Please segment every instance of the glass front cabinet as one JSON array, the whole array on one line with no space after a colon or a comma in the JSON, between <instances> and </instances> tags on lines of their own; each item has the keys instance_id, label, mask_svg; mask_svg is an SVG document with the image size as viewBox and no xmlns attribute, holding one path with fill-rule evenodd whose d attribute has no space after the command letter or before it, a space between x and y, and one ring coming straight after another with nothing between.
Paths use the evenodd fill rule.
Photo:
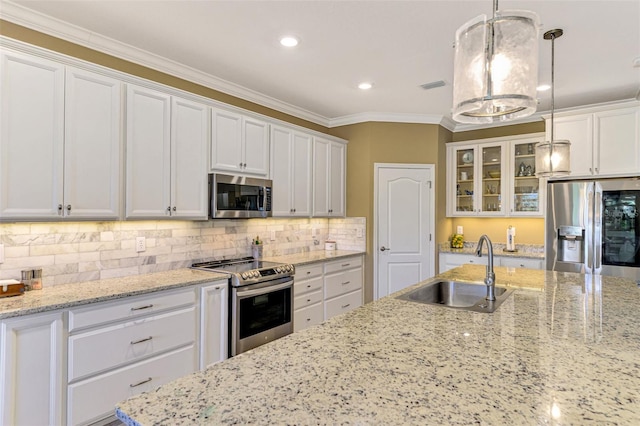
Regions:
<instances>
[{"instance_id":1,"label":"glass front cabinet","mask_svg":"<svg viewBox=\"0 0 640 426\"><path fill-rule=\"evenodd\" d=\"M535 177L535 161L534 147L536 143L543 140L543 135L512 138L500 138L447 144L447 216L541 216L543 212L543 198L544 186L541 179Z\"/></svg>"}]
</instances>

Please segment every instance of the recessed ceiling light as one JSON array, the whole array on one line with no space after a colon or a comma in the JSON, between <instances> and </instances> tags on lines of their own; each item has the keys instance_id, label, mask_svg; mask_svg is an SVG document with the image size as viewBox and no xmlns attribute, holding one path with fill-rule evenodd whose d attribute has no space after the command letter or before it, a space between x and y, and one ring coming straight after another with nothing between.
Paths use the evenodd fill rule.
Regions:
<instances>
[{"instance_id":1,"label":"recessed ceiling light","mask_svg":"<svg viewBox=\"0 0 640 426\"><path fill-rule=\"evenodd\" d=\"M292 36L285 36L280 39L280 44L286 47L293 47L297 46L299 42L298 39Z\"/></svg>"},{"instance_id":2,"label":"recessed ceiling light","mask_svg":"<svg viewBox=\"0 0 640 426\"><path fill-rule=\"evenodd\" d=\"M543 85L539 85L536 90L539 91L546 91L550 89L551 87L550 85L546 84L541 84Z\"/></svg>"},{"instance_id":3,"label":"recessed ceiling light","mask_svg":"<svg viewBox=\"0 0 640 426\"><path fill-rule=\"evenodd\" d=\"M367 90L372 88L373 84L368 82L363 82L358 85L358 88L363 90Z\"/></svg>"}]
</instances>

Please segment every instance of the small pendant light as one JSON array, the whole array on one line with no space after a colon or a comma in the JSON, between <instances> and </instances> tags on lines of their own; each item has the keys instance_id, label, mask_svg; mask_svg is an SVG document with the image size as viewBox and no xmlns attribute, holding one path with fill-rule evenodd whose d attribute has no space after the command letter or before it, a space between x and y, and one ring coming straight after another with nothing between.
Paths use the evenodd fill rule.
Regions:
<instances>
[{"instance_id":1,"label":"small pendant light","mask_svg":"<svg viewBox=\"0 0 640 426\"><path fill-rule=\"evenodd\" d=\"M555 65L554 61L555 53L555 39L563 35L563 29L556 29L545 32L543 38L546 40L551 40L552 47L551 70L551 100L550 141L538 143L535 148L535 158L536 176L541 177L547 177L566 176L570 174L570 141L566 140L554 140L554 133L555 84Z\"/></svg>"},{"instance_id":2,"label":"small pendant light","mask_svg":"<svg viewBox=\"0 0 640 426\"><path fill-rule=\"evenodd\" d=\"M498 0L493 0L493 17L488 20L486 15L481 15L466 23L456 31L454 67L452 116L455 121L462 123L480 124L507 121L528 116L534 113L537 107L538 47L539 21L536 13L528 11L498 11Z\"/></svg>"}]
</instances>

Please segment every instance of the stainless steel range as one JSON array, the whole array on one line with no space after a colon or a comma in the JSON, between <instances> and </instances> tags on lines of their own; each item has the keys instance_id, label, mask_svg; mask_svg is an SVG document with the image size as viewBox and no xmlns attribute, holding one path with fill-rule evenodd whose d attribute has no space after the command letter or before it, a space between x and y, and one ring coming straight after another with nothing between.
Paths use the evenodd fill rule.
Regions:
<instances>
[{"instance_id":1,"label":"stainless steel range","mask_svg":"<svg viewBox=\"0 0 640 426\"><path fill-rule=\"evenodd\" d=\"M191 268L202 270L206 270L229 274L230 278L231 292L229 304L230 314L229 333L230 337L229 348L229 356L233 356L284 336L293 332L293 275L295 270L293 265L259 260L251 257L246 258L194 263Z\"/></svg>"}]
</instances>

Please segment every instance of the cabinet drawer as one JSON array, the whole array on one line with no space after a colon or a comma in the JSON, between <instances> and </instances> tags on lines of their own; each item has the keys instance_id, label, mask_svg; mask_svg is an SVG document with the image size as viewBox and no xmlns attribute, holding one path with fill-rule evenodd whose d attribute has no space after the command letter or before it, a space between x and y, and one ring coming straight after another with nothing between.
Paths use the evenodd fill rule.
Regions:
<instances>
[{"instance_id":1,"label":"cabinet drawer","mask_svg":"<svg viewBox=\"0 0 640 426\"><path fill-rule=\"evenodd\" d=\"M298 281L294 281L294 296L296 297L303 294L311 292L320 291L322 290L324 281L322 276L320 276L315 278Z\"/></svg>"},{"instance_id":2,"label":"cabinet drawer","mask_svg":"<svg viewBox=\"0 0 640 426\"><path fill-rule=\"evenodd\" d=\"M508 257L500 257L500 265L502 266L520 268L539 269L543 269L542 265L544 261L537 259L516 258Z\"/></svg>"},{"instance_id":3,"label":"cabinet drawer","mask_svg":"<svg viewBox=\"0 0 640 426\"><path fill-rule=\"evenodd\" d=\"M115 404L140 393L152 390L161 385L194 372L196 364L196 352L194 346L188 346L114 371L68 386L67 417L67 424L72 425L86 423L101 419L113 414Z\"/></svg>"},{"instance_id":4,"label":"cabinet drawer","mask_svg":"<svg viewBox=\"0 0 640 426\"><path fill-rule=\"evenodd\" d=\"M107 327L70 337L69 342L68 380L70 382L82 377L93 374L167 350L183 345L195 342L195 332L196 326L195 307L190 307L185 309Z\"/></svg>"},{"instance_id":5,"label":"cabinet drawer","mask_svg":"<svg viewBox=\"0 0 640 426\"><path fill-rule=\"evenodd\" d=\"M363 262L362 255L358 257L354 257L325 263L325 274L330 273L341 271L353 268L361 267Z\"/></svg>"},{"instance_id":6,"label":"cabinet drawer","mask_svg":"<svg viewBox=\"0 0 640 426\"><path fill-rule=\"evenodd\" d=\"M320 276L323 274L323 263L317 263L315 264L306 265L298 267L295 267L295 280L301 280L313 277Z\"/></svg>"},{"instance_id":7,"label":"cabinet drawer","mask_svg":"<svg viewBox=\"0 0 640 426\"><path fill-rule=\"evenodd\" d=\"M69 331L71 332L80 329L123 320L131 319L145 315L187 305L194 305L196 298L196 292L195 288L190 288L177 291L164 291L156 295L147 295L122 299L117 301L91 305L83 308L73 309L69 311Z\"/></svg>"},{"instance_id":8,"label":"cabinet drawer","mask_svg":"<svg viewBox=\"0 0 640 426\"><path fill-rule=\"evenodd\" d=\"M323 304L319 303L294 311L294 331L299 331L314 325L319 324L323 321L324 317L323 312Z\"/></svg>"},{"instance_id":9,"label":"cabinet drawer","mask_svg":"<svg viewBox=\"0 0 640 426\"><path fill-rule=\"evenodd\" d=\"M326 320L334 316L347 312L356 308L362 305L362 291L358 290L332 299L325 302L325 314Z\"/></svg>"},{"instance_id":10,"label":"cabinet drawer","mask_svg":"<svg viewBox=\"0 0 640 426\"><path fill-rule=\"evenodd\" d=\"M358 268L337 274L328 276L325 276L325 296L327 299L356 290L362 289L362 269Z\"/></svg>"},{"instance_id":11,"label":"cabinet drawer","mask_svg":"<svg viewBox=\"0 0 640 426\"><path fill-rule=\"evenodd\" d=\"M315 291L317 292L308 293L294 298L294 311L323 301L323 296L322 291Z\"/></svg>"}]
</instances>

